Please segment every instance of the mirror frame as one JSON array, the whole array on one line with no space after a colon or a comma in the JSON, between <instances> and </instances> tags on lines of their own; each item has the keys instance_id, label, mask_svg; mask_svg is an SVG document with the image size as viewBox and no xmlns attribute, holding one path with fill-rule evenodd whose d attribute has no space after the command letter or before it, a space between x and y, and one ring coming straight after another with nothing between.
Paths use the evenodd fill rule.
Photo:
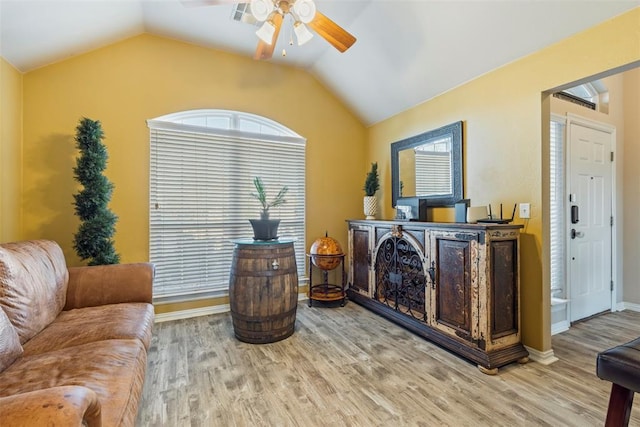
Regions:
<instances>
[{"instance_id":1,"label":"mirror frame","mask_svg":"<svg viewBox=\"0 0 640 427\"><path fill-rule=\"evenodd\" d=\"M463 122L459 121L434 130L428 131L423 133L391 144L392 199L392 207L396 207L399 199L417 202L417 199L426 199L429 207L445 207L452 206L463 198L463 158L462 154L463 136ZM420 195L405 197L400 197L400 186L399 155L400 151L412 148L419 146L432 139L438 138L450 134L452 142L452 193L447 195L438 195L434 196Z\"/></svg>"}]
</instances>

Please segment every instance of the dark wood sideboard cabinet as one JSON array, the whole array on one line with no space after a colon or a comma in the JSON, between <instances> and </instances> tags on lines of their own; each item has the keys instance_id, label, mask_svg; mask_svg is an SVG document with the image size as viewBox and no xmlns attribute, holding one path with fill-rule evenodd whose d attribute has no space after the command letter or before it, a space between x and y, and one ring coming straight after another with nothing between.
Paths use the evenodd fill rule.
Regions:
<instances>
[{"instance_id":1,"label":"dark wood sideboard cabinet","mask_svg":"<svg viewBox=\"0 0 640 427\"><path fill-rule=\"evenodd\" d=\"M365 220L349 220L349 299L469 360L476 362L480 370L488 374L496 374L499 367L515 361L522 363L528 361L528 353L521 343L520 329L519 247L520 225L496 224L471 224Z\"/></svg>"}]
</instances>

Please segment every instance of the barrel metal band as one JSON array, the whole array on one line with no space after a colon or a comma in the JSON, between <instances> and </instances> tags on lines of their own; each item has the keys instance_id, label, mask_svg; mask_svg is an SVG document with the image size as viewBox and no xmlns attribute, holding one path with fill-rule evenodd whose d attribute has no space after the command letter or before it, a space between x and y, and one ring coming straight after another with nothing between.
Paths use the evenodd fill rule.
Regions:
<instances>
[{"instance_id":1,"label":"barrel metal band","mask_svg":"<svg viewBox=\"0 0 640 427\"><path fill-rule=\"evenodd\" d=\"M234 271L232 270L231 274L238 277L268 277L281 276L289 274L297 273L296 266L285 269L279 268L276 270L251 271L237 271L239 270Z\"/></svg>"},{"instance_id":2,"label":"barrel metal band","mask_svg":"<svg viewBox=\"0 0 640 427\"><path fill-rule=\"evenodd\" d=\"M295 307L288 311L283 313L264 316L252 316L239 313L232 311L233 314L236 319L250 323L263 323L269 321L281 320L291 316L295 316L297 307Z\"/></svg>"}]
</instances>

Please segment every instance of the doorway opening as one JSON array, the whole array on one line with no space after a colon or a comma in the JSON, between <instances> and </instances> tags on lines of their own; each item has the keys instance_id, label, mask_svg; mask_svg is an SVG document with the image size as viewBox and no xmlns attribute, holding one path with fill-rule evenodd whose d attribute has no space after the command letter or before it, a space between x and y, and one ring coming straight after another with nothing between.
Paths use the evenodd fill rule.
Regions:
<instances>
[{"instance_id":1,"label":"doorway opening","mask_svg":"<svg viewBox=\"0 0 640 427\"><path fill-rule=\"evenodd\" d=\"M549 128L549 197L548 202L549 226L550 317L552 335L567 330L573 322L604 312L616 309L615 266L615 247L616 167L615 159L616 143L616 128L612 124L599 121L598 112L591 114L593 110L586 113L579 110L580 105L554 96L551 100Z\"/></svg>"}]
</instances>

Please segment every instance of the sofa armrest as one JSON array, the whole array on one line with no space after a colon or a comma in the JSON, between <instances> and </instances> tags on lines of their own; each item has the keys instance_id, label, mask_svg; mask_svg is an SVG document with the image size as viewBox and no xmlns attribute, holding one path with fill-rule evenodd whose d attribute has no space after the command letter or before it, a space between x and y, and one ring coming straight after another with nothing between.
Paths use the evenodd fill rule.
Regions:
<instances>
[{"instance_id":1,"label":"sofa armrest","mask_svg":"<svg viewBox=\"0 0 640 427\"><path fill-rule=\"evenodd\" d=\"M141 302L152 303L152 289L155 270L152 263L135 263L133 264L121 264L79 267L69 267L69 279L65 310L109 304L132 302Z\"/></svg>"},{"instance_id":2,"label":"sofa armrest","mask_svg":"<svg viewBox=\"0 0 640 427\"><path fill-rule=\"evenodd\" d=\"M0 418L2 427L55 426L76 426L101 427L101 407L96 393L91 389L80 386L59 386L0 398Z\"/></svg>"}]
</instances>

